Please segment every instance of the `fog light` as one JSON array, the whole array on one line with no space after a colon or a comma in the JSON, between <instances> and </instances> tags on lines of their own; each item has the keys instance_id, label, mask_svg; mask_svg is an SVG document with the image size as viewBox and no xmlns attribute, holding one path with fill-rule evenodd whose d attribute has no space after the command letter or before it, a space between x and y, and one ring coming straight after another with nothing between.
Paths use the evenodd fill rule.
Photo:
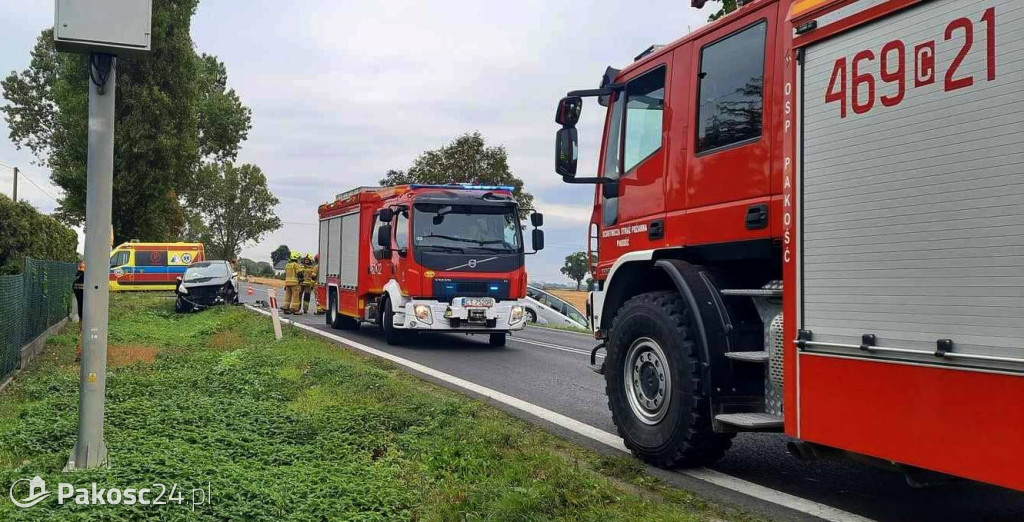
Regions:
<instances>
[{"instance_id":1,"label":"fog light","mask_svg":"<svg viewBox=\"0 0 1024 522\"><path fill-rule=\"evenodd\" d=\"M523 320L524 316L524 308L519 305L514 305L511 309L510 319L510 323L514 324L519 322Z\"/></svg>"},{"instance_id":2,"label":"fog light","mask_svg":"<svg viewBox=\"0 0 1024 522\"><path fill-rule=\"evenodd\" d=\"M428 305L424 305L414 305L414 316L421 321L426 324L432 324L432 314L431 309Z\"/></svg>"}]
</instances>

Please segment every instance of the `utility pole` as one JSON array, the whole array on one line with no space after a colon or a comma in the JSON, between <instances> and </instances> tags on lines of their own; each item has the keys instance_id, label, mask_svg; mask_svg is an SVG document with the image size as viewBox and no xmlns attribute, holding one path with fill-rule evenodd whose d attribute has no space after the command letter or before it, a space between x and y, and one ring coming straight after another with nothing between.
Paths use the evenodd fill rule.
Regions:
<instances>
[{"instance_id":1,"label":"utility pole","mask_svg":"<svg viewBox=\"0 0 1024 522\"><path fill-rule=\"evenodd\" d=\"M107 450L104 440L104 430L109 291L108 275L111 244L107 234L112 228L113 161L117 55L144 56L150 49L152 0L90 0L87 6L75 0L55 0L54 44L57 51L84 54L90 57L88 120L85 262L82 331L82 354L80 374L79 415L76 443L64 470L87 469L107 464Z\"/></svg>"},{"instance_id":2,"label":"utility pole","mask_svg":"<svg viewBox=\"0 0 1024 522\"><path fill-rule=\"evenodd\" d=\"M79 420L76 443L67 466L68 470L90 468L105 465L107 461L107 451L104 439L104 420L108 326L109 287L108 281L110 246L105 233L111 228L112 208L114 124L114 111L116 88L116 57L108 54L92 53L90 63L88 144L87 155L87 180L84 297L84 316L82 320L82 339L83 351L80 373Z\"/></svg>"},{"instance_id":3,"label":"utility pole","mask_svg":"<svg viewBox=\"0 0 1024 522\"><path fill-rule=\"evenodd\" d=\"M12 198L14 202L17 202L18 194L18 178L19 170L17 167L13 167L13 187Z\"/></svg>"}]
</instances>

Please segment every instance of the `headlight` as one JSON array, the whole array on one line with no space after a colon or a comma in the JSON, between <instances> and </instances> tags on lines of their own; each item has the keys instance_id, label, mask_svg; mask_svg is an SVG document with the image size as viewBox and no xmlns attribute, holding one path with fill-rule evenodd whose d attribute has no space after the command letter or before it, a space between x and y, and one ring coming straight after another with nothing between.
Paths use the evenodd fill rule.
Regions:
<instances>
[{"instance_id":1,"label":"headlight","mask_svg":"<svg viewBox=\"0 0 1024 522\"><path fill-rule=\"evenodd\" d=\"M188 294L188 291L186 287L182 284L183 285L179 285L178 290L180 294Z\"/></svg>"},{"instance_id":2,"label":"headlight","mask_svg":"<svg viewBox=\"0 0 1024 522\"><path fill-rule=\"evenodd\" d=\"M414 314L417 319L427 324L432 324L432 315L431 308L427 305L420 304L414 306Z\"/></svg>"},{"instance_id":3,"label":"headlight","mask_svg":"<svg viewBox=\"0 0 1024 522\"><path fill-rule=\"evenodd\" d=\"M510 323L517 323L523 320L524 314L524 308L519 305L514 305L511 309L510 319Z\"/></svg>"}]
</instances>

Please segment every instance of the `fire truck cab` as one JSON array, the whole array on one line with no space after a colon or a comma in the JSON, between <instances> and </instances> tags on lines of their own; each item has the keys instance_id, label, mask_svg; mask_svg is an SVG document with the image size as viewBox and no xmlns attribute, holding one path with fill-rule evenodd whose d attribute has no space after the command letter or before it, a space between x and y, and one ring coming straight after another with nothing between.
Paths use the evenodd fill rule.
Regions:
<instances>
[{"instance_id":1,"label":"fire truck cab","mask_svg":"<svg viewBox=\"0 0 1024 522\"><path fill-rule=\"evenodd\" d=\"M566 182L596 185L589 241L597 289L589 298L588 315L607 358L601 367L614 420L628 448L648 462L665 467L707 464L721 457L738 431L779 431L791 436L790 451L799 458L847 455L897 467L912 476L924 469L1024 490L1024 407L1024 246L1024 38L1024 9L1017 0L757 0L669 45L649 48L624 70L607 69L599 88L568 92L557 107L556 171ZM607 108L597 174L577 177L577 123L586 97Z\"/></svg>"},{"instance_id":2,"label":"fire truck cab","mask_svg":"<svg viewBox=\"0 0 1024 522\"><path fill-rule=\"evenodd\" d=\"M320 255L318 299L327 304L326 323L338 329L356 329L361 321L381 325L388 344L400 344L415 332L455 332L488 334L492 346L504 346L507 333L525 327L526 270L520 211L510 187L461 185L407 185L391 187L361 187L338 195L334 201L320 206ZM542 214L531 214L533 251L543 249Z\"/></svg>"}]
</instances>

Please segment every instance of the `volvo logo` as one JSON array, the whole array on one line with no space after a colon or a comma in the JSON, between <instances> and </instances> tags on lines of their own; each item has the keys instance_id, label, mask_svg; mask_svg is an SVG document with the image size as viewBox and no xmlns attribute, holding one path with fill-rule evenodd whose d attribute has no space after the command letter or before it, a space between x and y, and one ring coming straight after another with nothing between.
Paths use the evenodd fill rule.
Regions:
<instances>
[{"instance_id":1,"label":"volvo logo","mask_svg":"<svg viewBox=\"0 0 1024 522\"><path fill-rule=\"evenodd\" d=\"M454 266L446 269L447 271L451 271L466 267L471 269L475 269L478 264L487 262L499 258L496 256L479 260L475 259L471 259L467 262L460 265Z\"/></svg>"}]
</instances>

